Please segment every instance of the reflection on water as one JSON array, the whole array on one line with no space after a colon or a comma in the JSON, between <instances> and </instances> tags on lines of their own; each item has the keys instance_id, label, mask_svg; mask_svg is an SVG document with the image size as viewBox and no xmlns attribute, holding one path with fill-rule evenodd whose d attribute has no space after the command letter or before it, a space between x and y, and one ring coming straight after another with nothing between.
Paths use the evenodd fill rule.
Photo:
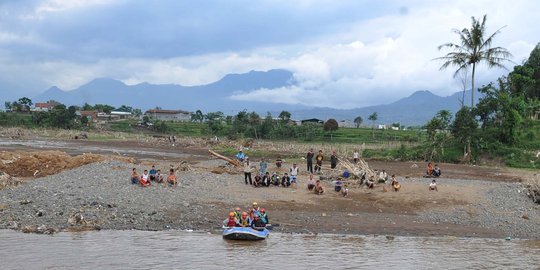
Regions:
<instances>
[{"instance_id":1,"label":"reflection on water","mask_svg":"<svg viewBox=\"0 0 540 270\"><path fill-rule=\"evenodd\" d=\"M396 237L392 241L383 236L307 235L274 233L265 241L251 242L225 241L218 235L175 231L157 232L133 231L109 231L74 233L60 233L53 236L26 234L0 229L0 255L2 269L116 269L120 268L137 269L238 269L244 261L248 268L259 269L356 269L360 267L370 269L469 269L500 268L533 269L540 265L540 240L514 240L443 237L439 238L407 237Z\"/></svg>"}]
</instances>

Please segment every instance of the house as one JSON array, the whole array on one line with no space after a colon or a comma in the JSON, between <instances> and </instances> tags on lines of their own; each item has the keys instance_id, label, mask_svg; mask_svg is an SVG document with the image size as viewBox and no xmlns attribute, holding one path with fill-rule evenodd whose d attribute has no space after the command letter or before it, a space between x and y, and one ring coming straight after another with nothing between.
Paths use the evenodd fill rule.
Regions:
<instances>
[{"instance_id":1,"label":"house","mask_svg":"<svg viewBox=\"0 0 540 270\"><path fill-rule=\"evenodd\" d=\"M378 127L378 129L387 129L387 126L382 124L379 124Z\"/></svg>"},{"instance_id":2,"label":"house","mask_svg":"<svg viewBox=\"0 0 540 270\"><path fill-rule=\"evenodd\" d=\"M34 109L31 111L46 112L51 110L55 107L59 105L61 105L62 104L58 102L53 100L50 100L44 103L40 103L38 102L34 104Z\"/></svg>"},{"instance_id":3,"label":"house","mask_svg":"<svg viewBox=\"0 0 540 270\"><path fill-rule=\"evenodd\" d=\"M124 119L132 117L133 114L130 112L123 111L119 110L114 110L110 112L110 115L114 118L118 117L120 119Z\"/></svg>"},{"instance_id":4,"label":"house","mask_svg":"<svg viewBox=\"0 0 540 270\"><path fill-rule=\"evenodd\" d=\"M96 111L81 111L79 112L81 117L85 117L88 118L89 122L97 122L98 116L98 112Z\"/></svg>"},{"instance_id":5,"label":"house","mask_svg":"<svg viewBox=\"0 0 540 270\"><path fill-rule=\"evenodd\" d=\"M149 117L151 119L155 120L168 121L183 122L187 122L191 121L191 113L186 111L180 110L166 110L152 109L145 112L145 116Z\"/></svg>"},{"instance_id":6,"label":"house","mask_svg":"<svg viewBox=\"0 0 540 270\"><path fill-rule=\"evenodd\" d=\"M338 122L338 127L349 128L356 128L356 123L352 122L354 121L347 120L343 120Z\"/></svg>"}]
</instances>

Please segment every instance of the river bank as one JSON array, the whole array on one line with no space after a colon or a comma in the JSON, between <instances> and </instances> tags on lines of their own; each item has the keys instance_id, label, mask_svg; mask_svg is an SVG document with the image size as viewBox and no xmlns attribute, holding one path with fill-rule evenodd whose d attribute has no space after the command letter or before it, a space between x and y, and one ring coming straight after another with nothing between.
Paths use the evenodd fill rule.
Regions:
<instances>
[{"instance_id":1,"label":"river bank","mask_svg":"<svg viewBox=\"0 0 540 270\"><path fill-rule=\"evenodd\" d=\"M237 206L246 209L255 201L268 210L271 222L280 225L274 229L281 232L312 233L380 234L414 236L449 236L540 239L540 206L533 203L524 193L524 186L519 181L495 181L439 178L439 192L429 192L427 186L430 179L413 177L399 179L403 187L400 192L383 192L380 186L373 190L352 187L348 197L344 198L333 192L330 183L324 182L327 190L323 196L315 195L304 189L307 176L304 172L300 177L301 184L298 189L275 187L257 189L243 183L243 175L235 173L213 173L211 169L224 165L224 161L207 158L194 163L190 171L178 172L180 185L174 188L156 184L146 188L129 184L129 172L134 166L140 172L154 164L163 171L176 164L172 161L146 160L135 164L123 161L109 160L85 165L33 180L17 186L0 190L0 228L20 230L24 232L52 232L108 229L113 230L186 230L215 231L230 210Z\"/></svg>"}]
</instances>

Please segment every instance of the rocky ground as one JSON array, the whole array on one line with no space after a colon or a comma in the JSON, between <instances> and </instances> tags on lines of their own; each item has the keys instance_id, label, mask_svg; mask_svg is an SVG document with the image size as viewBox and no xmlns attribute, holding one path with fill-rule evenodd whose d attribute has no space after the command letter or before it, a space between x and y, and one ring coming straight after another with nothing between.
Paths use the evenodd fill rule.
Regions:
<instances>
[{"instance_id":1,"label":"rocky ground","mask_svg":"<svg viewBox=\"0 0 540 270\"><path fill-rule=\"evenodd\" d=\"M133 166L140 172L154 164L164 172L172 165L169 161L146 161L135 164L124 161L110 160L85 165L0 190L0 227L30 232L52 233L61 230L73 231L101 229L130 229L149 230L188 229L210 231L217 230L229 211L237 205L245 209L254 201L268 209L272 224L280 224L274 229L282 232L386 234L407 235L453 235L458 236L540 238L540 205L533 203L524 193L523 184L515 181L492 181L445 178L439 179L439 192L428 192L427 186L429 179L413 177L400 178L403 189L399 192L383 192L381 185L374 190L352 187L350 197L344 198L332 191L330 184L326 182L327 190L326 195L318 196L308 192L302 184L299 189L273 187L267 188L255 188L245 185L241 174L211 173L212 169L224 164L222 160L206 159L193 164L191 171L179 172L180 184L177 188L157 184L144 188L129 183L130 170ZM300 178L304 185L307 175L303 174Z\"/></svg>"}]
</instances>

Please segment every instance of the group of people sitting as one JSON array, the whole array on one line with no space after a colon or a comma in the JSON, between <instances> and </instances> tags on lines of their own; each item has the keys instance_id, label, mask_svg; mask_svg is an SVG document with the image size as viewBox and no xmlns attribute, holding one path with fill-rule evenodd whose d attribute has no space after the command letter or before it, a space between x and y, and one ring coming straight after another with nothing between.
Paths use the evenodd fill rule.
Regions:
<instances>
[{"instance_id":1,"label":"group of people sitting","mask_svg":"<svg viewBox=\"0 0 540 270\"><path fill-rule=\"evenodd\" d=\"M154 164L149 171L145 169L141 175L137 174L136 168L133 168L131 174L131 184L139 184L143 187L150 186L151 182L160 183L164 183L165 181L164 175L162 174L160 169L156 169ZM171 168L168 175L166 179L166 183L170 186L177 186L177 178L175 174L174 169Z\"/></svg>"},{"instance_id":2,"label":"group of people sitting","mask_svg":"<svg viewBox=\"0 0 540 270\"><path fill-rule=\"evenodd\" d=\"M241 211L240 207L236 207L234 211L229 213L229 217L223 221L223 227L249 227L261 230L265 228L269 223L269 219L267 214L264 208L260 208L255 201L251 210L250 208L249 213L245 211Z\"/></svg>"}]
</instances>

